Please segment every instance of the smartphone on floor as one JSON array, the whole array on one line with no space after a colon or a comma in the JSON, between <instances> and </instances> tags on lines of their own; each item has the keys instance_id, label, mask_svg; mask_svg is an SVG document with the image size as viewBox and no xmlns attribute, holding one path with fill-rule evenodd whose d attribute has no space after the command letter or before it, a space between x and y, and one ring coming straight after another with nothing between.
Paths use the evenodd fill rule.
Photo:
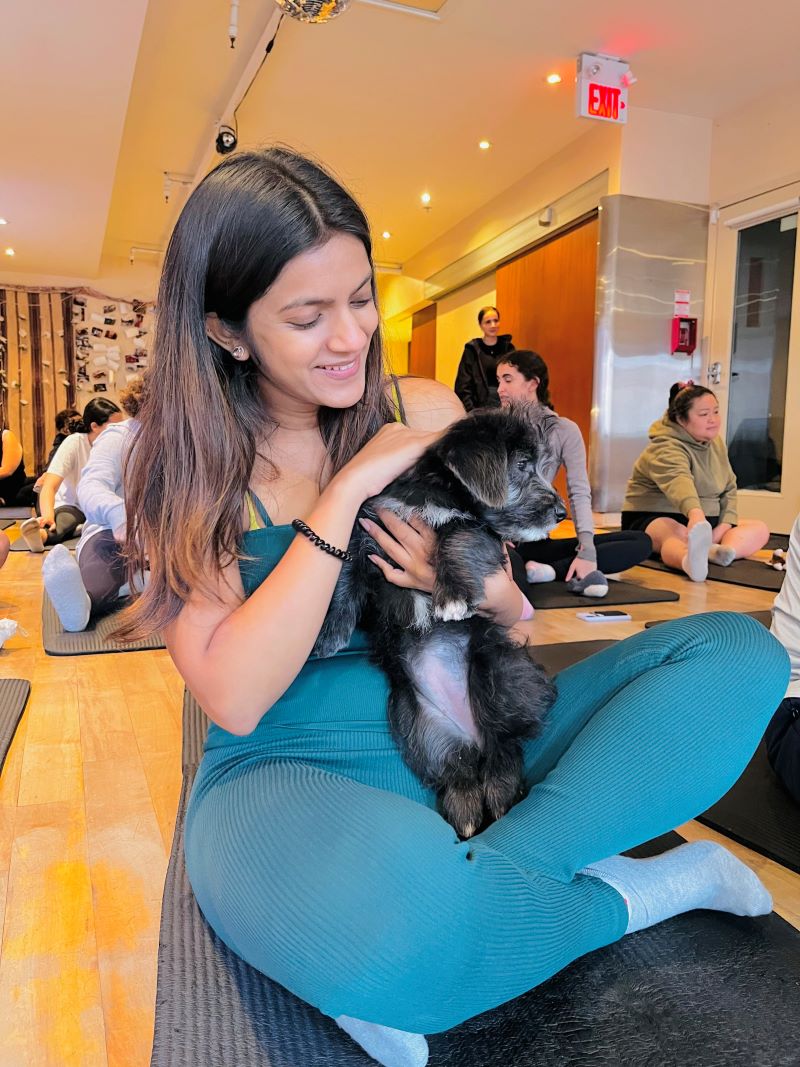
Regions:
<instances>
[{"instance_id":1,"label":"smartphone on floor","mask_svg":"<svg viewBox=\"0 0 800 1067\"><path fill-rule=\"evenodd\" d=\"M598 610L578 612L577 617L589 622L600 622L604 621L611 622L632 621L631 615L623 611L612 609L607 609L603 610Z\"/></svg>"}]
</instances>

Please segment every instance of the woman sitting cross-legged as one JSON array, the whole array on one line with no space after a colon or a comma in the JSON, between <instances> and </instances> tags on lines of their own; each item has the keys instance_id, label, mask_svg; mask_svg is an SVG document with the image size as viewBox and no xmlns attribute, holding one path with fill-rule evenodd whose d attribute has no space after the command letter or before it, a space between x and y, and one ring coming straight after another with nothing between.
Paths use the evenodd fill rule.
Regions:
<instances>
[{"instance_id":1,"label":"woman sitting cross-legged","mask_svg":"<svg viewBox=\"0 0 800 1067\"><path fill-rule=\"evenodd\" d=\"M43 552L45 547L60 544L75 536L78 527L84 523L86 517L78 505L78 484L81 474L89 459L93 444L106 426L121 421L124 417L118 405L102 396L88 401L82 416L70 419L66 427L67 432L56 450L47 470L36 483L39 488L37 510L40 516L23 521L20 532L32 552Z\"/></svg>"},{"instance_id":2,"label":"woman sitting cross-legged","mask_svg":"<svg viewBox=\"0 0 800 1067\"><path fill-rule=\"evenodd\" d=\"M621 520L623 530L642 530L650 536L655 550L669 567L684 571L693 581L705 581L709 563L726 566L763 548L769 538L769 528L760 520L738 520L736 478L729 461L726 446L719 434L721 423L717 398L711 390L689 381L671 386L667 411L649 429L650 443L637 460L627 486Z\"/></svg>"},{"instance_id":3,"label":"woman sitting cross-legged","mask_svg":"<svg viewBox=\"0 0 800 1067\"><path fill-rule=\"evenodd\" d=\"M42 567L44 585L65 630L72 632L85 630L90 618L105 615L119 606L119 598L127 592L125 560L122 549L126 531L126 519L123 489L123 463L133 435L138 427L136 418L141 401L143 385L141 379L135 379L120 395L120 402L128 419L107 427L93 446L77 487L78 504L86 518L74 558L64 545L55 545ZM62 448L73 439L68 437Z\"/></svg>"},{"instance_id":4,"label":"woman sitting cross-legged","mask_svg":"<svg viewBox=\"0 0 800 1067\"><path fill-rule=\"evenodd\" d=\"M553 410L549 390L549 374L547 364L536 352L518 349L501 357L497 368L500 404L525 403L543 407L552 458L544 472L546 478L552 482L561 467L565 467L571 516L576 529L577 538L551 538L515 546L525 562L527 580L532 583L566 581L570 590L579 595L602 597L608 593L606 574L615 574L638 564L651 555L652 543L645 533L633 531L594 535L591 494L587 471L585 446L578 426L570 420L560 416Z\"/></svg>"}]
</instances>

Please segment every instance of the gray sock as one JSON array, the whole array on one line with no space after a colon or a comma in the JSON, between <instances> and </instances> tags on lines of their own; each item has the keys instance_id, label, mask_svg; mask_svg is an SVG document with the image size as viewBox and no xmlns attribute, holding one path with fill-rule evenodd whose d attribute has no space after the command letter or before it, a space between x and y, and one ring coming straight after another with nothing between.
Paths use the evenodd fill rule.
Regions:
<instances>
[{"instance_id":1,"label":"gray sock","mask_svg":"<svg viewBox=\"0 0 800 1067\"><path fill-rule=\"evenodd\" d=\"M722 846L709 840L684 844L649 860L616 856L591 864L578 873L602 879L624 897L628 908L629 920L626 933L635 932L682 913L696 909L718 910L738 915L754 916L768 914L773 906L770 894L752 871Z\"/></svg>"},{"instance_id":2,"label":"gray sock","mask_svg":"<svg viewBox=\"0 0 800 1067\"><path fill-rule=\"evenodd\" d=\"M695 582L703 581L707 578L709 551L712 541L712 530L709 521L704 521L696 524L688 533L687 548L687 554L683 557L682 566L685 573Z\"/></svg>"},{"instance_id":3,"label":"gray sock","mask_svg":"<svg viewBox=\"0 0 800 1067\"><path fill-rule=\"evenodd\" d=\"M735 549L729 546L718 544L712 544L708 551L708 556L709 562L722 566L729 566L736 558L736 554Z\"/></svg>"},{"instance_id":4,"label":"gray sock","mask_svg":"<svg viewBox=\"0 0 800 1067\"><path fill-rule=\"evenodd\" d=\"M91 602L83 583L78 563L62 543L53 547L42 565L42 574L45 587L65 631L76 632L84 630L88 624L91 608Z\"/></svg>"},{"instance_id":5,"label":"gray sock","mask_svg":"<svg viewBox=\"0 0 800 1067\"><path fill-rule=\"evenodd\" d=\"M566 584L569 591L579 595L600 598L606 596L608 592L608 583L606 577L598 570L594 570L582 579L573 578Z\"/></svg>"},{"instance_id":6,"label":"gray sock","mask_svg":"<svg viewBox=\"0 0 800 1067\"><path fill-rule=\"evenodd\" d=\"M424 1035L408 1032L342 1015L334 1019L338 1026L347 1032L372 1058L385 1067L425 1067L428 1061L428 1046Z\"/></svg>"}]
</instances>

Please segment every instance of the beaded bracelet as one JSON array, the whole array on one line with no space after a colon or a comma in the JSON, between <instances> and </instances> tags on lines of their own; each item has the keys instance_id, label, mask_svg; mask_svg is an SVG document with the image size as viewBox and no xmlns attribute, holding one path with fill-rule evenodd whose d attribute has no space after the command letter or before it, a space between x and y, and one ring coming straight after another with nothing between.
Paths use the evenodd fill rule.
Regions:
<instances>
[{"instance_id":1,"label":"beaded bracelet","mask_svg":"<svg viewBox=\"0 0 800 1067\"><path fill-rule=\"evenodd\" d=\"M292 520L291 525L295 531L302 534L323 551L345 562L351 562L353 557L349 552L331 545L313 531L306 523L296 518Z\"/></svg>"}]
</instances>

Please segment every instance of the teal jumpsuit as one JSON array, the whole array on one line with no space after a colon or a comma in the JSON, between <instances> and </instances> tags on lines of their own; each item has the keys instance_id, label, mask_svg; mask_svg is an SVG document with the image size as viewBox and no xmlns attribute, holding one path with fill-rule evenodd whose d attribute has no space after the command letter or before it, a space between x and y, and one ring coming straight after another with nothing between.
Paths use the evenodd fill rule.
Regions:
<instances>
[{"instance_id":1,"label":"teal jumpsuit","mask_svg":"<svg viewBox=\"0 0 800 1067\"><path fill-rule=\"evenodd\" d=\"M188 875L205 918L228 946L256 968L330 1016L346 1015L422 1034L442 1031L531 989L582 955L623 936L628 915L621 895L599 879L575 873L589 863L628 849L697 815L722 795L744 770L785 690L789 671L786 653L761 625L741 614L717 613L684 618L643 632L562 672L557 679L558 696L542 735L524 746L528 796L478 837L462 842L435 810L435 798L405 766L387 726L387 680L369 660L364 635L357 633L347 650L328 660L310 658L293 683L248 737L235 736L212 724L189 804L185 847ZM290 526L272 526L259 505L266 526L244 534L243 582L247 595L268 575L295 536Z\"/></svg>"}]
</instances>

